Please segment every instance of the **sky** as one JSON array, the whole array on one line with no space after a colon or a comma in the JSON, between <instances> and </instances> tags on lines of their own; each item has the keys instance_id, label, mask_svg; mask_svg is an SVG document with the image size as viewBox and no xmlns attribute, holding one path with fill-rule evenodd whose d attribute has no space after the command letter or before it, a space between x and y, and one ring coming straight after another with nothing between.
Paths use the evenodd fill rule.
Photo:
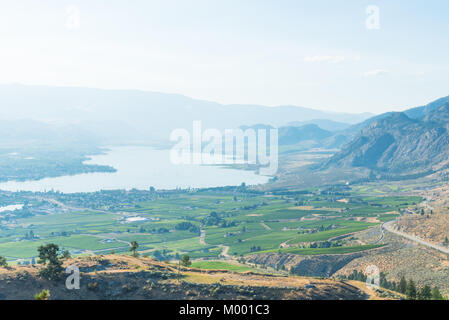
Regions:
<instances>
[{"instance_id":1,"label":"sky","mask_svg":"<svg viewBox=\"0 0 449 320\"><path fill-rule=\"evenodd\" d=\"M0 5L0 83L18 83L39 85L70 86L115 89L133 89L182 94L190 97L229 104L294 105L330 111L355 113L364 112L379 113L422 105L449 94L449 1L445 0L308 0L177 0L136 0L130 1L94 0L3 0Z\"/></svg>"}]
</instances>

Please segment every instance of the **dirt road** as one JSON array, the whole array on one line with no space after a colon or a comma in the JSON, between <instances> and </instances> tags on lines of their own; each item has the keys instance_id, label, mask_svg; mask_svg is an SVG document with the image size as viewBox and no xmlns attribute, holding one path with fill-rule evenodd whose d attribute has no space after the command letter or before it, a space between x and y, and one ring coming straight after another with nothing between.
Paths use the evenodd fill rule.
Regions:
<instances>
[{"instance_id":1,"label":"dirt road","mask_svg":"<svg viewBox=\"0 0 449 320\"><path fill-rule=\"evenodd\" d=\"M206 233L206 231L205 230L201 230L200 234L200 238L199 241L201 245L206 245L205 239Z\"/></svg>"},{"instance_id":2,"label":"dirt road","mask_svg":"<svg viewBox=\"0 0 449 320\"><path fill-rule=\"evenodd\" d=\"M260 223L266 230L271 231L272 229L270 227L263 222Z\"/></svg>"}]
</instances>

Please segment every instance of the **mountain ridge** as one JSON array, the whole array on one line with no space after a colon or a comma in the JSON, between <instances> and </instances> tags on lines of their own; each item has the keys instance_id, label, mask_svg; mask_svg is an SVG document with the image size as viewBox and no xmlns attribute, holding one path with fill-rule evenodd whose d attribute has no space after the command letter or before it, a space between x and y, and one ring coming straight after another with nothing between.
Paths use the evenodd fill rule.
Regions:
<instances>
[{"instance_id":1,"label":"mountain ridge","mask_svg":"<svg viewBox=\"0 0 449 320\"><path fill-rule=\"evenodd\" d=\"M240 105L236 104L224 105L214 102L189 98L185 96L176 94L168 94L137 90L113 90L72 87L30 86L29 85L0 85L0 105L5 106L0 112L0 119L9 120L16 120L27 119L52 123L74 124L87 131L95 131L111 140L120 140L120 137L132 135L134 139L161 140L168 141L169 135L172 130L180 128L191 129L193 120L201 120L204 128L230 129L245 125L252 125L258 123L262 123L278 127L284 125L293 120L302 121L308 121L314 119L329 119L349 123L356 123L371 116L367 113L361 114L334 113L308 108L293 106L278 106L274 107L251 105Z\"/></svg>"},{"instance_id":2,"label":"mountain ridge","mask_svg":"<svg viewBox=\"0 0 449 320\"><path fill-rule=\"evenodd\" d=\"M421 174L442 170L447 167L449 156L449 134L448 130L449 110L449 102L439 99L440 106L433 104L433 108L427 109L427 113L423 117L417 118L408 117L407 112L391 112L378 117L372 121L352 140L324 164L323 168L334 167L346 168L355 167L362 167L370 169L375 173L382 173L390 175Z\"/></svg>"}]
</instances>

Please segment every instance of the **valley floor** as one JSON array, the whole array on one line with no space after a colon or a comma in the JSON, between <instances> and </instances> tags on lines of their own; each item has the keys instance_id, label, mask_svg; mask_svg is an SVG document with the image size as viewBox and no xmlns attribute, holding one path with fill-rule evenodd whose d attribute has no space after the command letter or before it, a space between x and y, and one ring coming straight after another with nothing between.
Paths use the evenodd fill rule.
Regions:
<instances>
[{"instance_id":1,"label":"valley floor","mask_svg":"<svg viewBox=\"0 0 449 320\"><path fill-rule=\"evenodd\" d=\"M299 276L325 277L329 280L352 274L356 270L363 273L373 265L391 281L399 281L402 276L414 280L419 287L427 285L440 287L444 293L449 293L449 262L447 252L435 248L445 249L446 203L440 199L447 198L443 192L437 196L434 188L418 191L415 186L381 185L368 185L359 186L341 185L297 191L284 190L264 192L240 186L236 187L193 190L155 191L106 191L82 194L38 193L12 193L0 192L0 202L5 205L27 204L17 210L0 212L0 256L5 256L12 267L31 272L36 269L37 247L53 242L76 258L95 259L102 255L128 254L131 242L138 241L138 253L145 259L156 259L160 261L177 261L187 254L195 267L210 271L186 273L186 279L193 277L195 283L222 283L217 269L227 270L225 282L239 284L232 272L252 272L281 279ZM290 295L283 291L280 295L286 299ZM180 295L175 289L173 297ZM292 293L292 299L300 297ZM204 296L199 293L193 296Z\"/></svg>"}]
</instances>

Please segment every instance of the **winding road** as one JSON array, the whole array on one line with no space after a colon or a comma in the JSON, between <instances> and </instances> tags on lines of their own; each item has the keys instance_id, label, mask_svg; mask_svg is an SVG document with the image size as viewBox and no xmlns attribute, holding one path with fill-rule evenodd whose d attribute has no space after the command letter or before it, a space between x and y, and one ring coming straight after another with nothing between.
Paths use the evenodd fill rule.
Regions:
<instances>
[{"instance_id":1,"label":"winding road","mask_svg":"<svg viewBox=\"0 0 449 320\"><path fill-rule=\"evenodd\" d=\"M449 254L449 248L448 248L428 242L417 237L412 235L410 235L395 229L394 226L395 221L393 220L394 221L387 222L382 225L382 229L384 229L390 232L403 237L412 241L416 242L420 244L434 249L444 253Z\"/></svg>"},{"instance_id":2,"label":"winding road","mask_svg":"<svg viewBox=\"0 0 449 320\"><path fill-rule=\"evenodd\" d=\"M384 229L385 229L384 227L385 223L383 223L380 227L381 234L380 238L373 243L373 244L377 244L381 242L384 239L385 235Z\"/></svg>"}]
</instances>

